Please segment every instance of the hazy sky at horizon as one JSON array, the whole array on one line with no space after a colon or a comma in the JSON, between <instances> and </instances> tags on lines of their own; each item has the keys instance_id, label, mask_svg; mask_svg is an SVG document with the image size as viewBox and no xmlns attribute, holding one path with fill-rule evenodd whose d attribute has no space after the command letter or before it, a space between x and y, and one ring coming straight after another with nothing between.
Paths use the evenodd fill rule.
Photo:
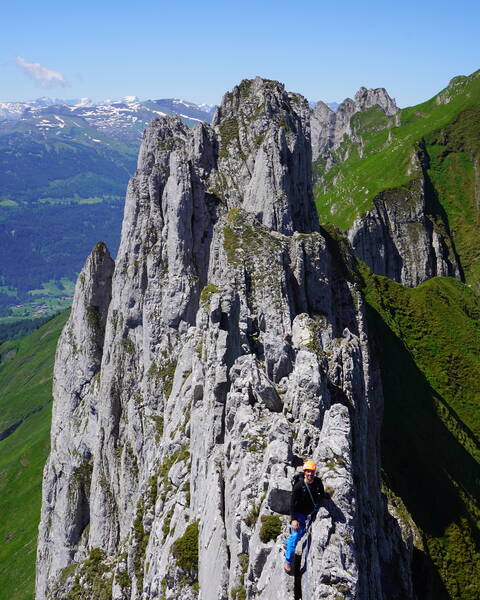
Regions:
<instances>
[{"instance_id":1,"label":"hazy sky at horizon","mask_svg":"<svg viewBox=\"0 0 480 600\"><path fill-rule=\"evenodd\" d=\"M480 67L480 47L478 32L480 9L478 3L470 0L460 0L455 3L444 0L407 1L396 3L375 0L364 4L346 0L340 4L308 0L244 1L238 3L213 1L200 3L186 0L179 6L162 0L138 2L84 0L74 4L49 0L42 3L26 0L20 4L8 3L2 7L2 35L0 39L0 101L22 101L44 96L59 98L89 97L95 100L135 95L143 99L176 97L195 102L219 103L223 94L242 79L259 75L284 82L288 90L303 93L309 100L340 101L353 94L361 87L385 87L402 107L425 101L444 87L453 76L469 74Z\"/></svg>"}]
</instances>

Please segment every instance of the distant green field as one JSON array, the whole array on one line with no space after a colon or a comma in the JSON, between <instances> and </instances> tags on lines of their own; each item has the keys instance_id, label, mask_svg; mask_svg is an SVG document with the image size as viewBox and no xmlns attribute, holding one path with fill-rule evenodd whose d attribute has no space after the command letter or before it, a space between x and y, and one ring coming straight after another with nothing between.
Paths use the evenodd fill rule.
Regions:
<instances>
[{"instance_id":1,"label":"distant green field","mask_svg":"<svg viewBox=\"0 0 480 600\"><path fill-rule=\"evenodd\" d=\"M67 309L71 306L75 285L74 281L62 277L59 281L51 280L43 283L41 288L29 290L20 297L16 289L5 286L0 286L0 294L12 298L12 304L8 305L2 310L10 316L0 316L0 342L25 335L39 326L49 317Z\"/></svg>"},{"instance_id":2,"label":"distant green field","mask_svg":"<svg viewBox=\"0 0 480 600\"><path fill-rule=\"evenodd\" d=\"M64 296L66 295L72 297L75 287L75 283L67 278L61 278L60 281L49 281L42 284L42 288L34 290L30 290L28 293L33 296L49 296L53 297Z\"/></svg>"},{"instance_id":3,"label":"distant green field","mask_svg":"<svg viewBox=\"0 0 480 600\"><path fill-rule=\"evenodd\" d=\"M0 344L0 438L0 489L0 540L0 597L10 600L32 600L34 595L34 582L37 532L40 517L41 489L43 468L49 452L50 442L52 372L56 345L61 330L69 314L63 313L46 323L39 329L21 339Z\"/></svg>"},{"instance_id":4,"label":"distant green field","mask_svg":"<svg viewBox=\"0 0 480 600\"><path fill-rule=\"evenodd\" d=\"M68 307L71 301L72 291L75 280L90 252L97 242L104 241L114 256L118 246L123 215L123 198L109 198L101 202L83 203L79 201L70 203L38 203L28 206L0 207L0 317L29 318L46 314L53 314Z\"/></svg>"}]
</instances>

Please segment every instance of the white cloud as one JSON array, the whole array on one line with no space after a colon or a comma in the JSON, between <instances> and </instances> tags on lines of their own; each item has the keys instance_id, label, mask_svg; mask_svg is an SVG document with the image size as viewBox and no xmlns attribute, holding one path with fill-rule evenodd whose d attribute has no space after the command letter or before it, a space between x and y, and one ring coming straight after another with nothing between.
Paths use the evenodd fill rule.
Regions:
<instances>
[{"instance_id":1,"label":"white cloud","mask_svg":"<svg viewBox=\"0 0 480 600\"><path fill-rule=\"evenodd\" d=\"M17 55L16 60L17 66L22 69L25 74L33 79L40 84L40 86L45 88L62 87L68 87L69 85L61 72L49 69L37 62L29 62Z\"/></svg>"}]
</instances>

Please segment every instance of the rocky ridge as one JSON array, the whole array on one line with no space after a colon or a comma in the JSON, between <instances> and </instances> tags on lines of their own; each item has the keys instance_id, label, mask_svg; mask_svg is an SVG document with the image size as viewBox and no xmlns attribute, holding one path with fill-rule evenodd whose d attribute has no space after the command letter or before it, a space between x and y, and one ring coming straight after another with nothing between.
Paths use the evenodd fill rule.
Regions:
<instances>
[{"instance_id":1,"label":"rocky ridge","mask_svg":"<svg viewBox=\"0 0 480 600\"><path fill-rule=\"evenodd\" d=\"M373 208L357 218L346 233L355 254L376 274L384 276L411 287L415 286L434 276L450 276L462 279L462 271L444 212L439 205L428 176L428 158L420 143L413 149L407 175L412 178L410 183L400 188L384 190L373 199ZM333 165L346 161L353 147L360 157L363 155L364 141L362 136L372 130L388 129L398 124L399 110L384 88L368 90L362 87L357 93L354 100L347 98L335 112L322 102L317 103L311 113L312 143L312 156L315 166L315 180L320 189L323 184L323 178Z\"/></svg>"},{"instance_id":2,"label":"rocky ridge","mask_svg":"<svg viewBox=\"0 0 480 600\"><path fill-rule=\"evenodd\" d=\"M380 112L387 118L378 128L386 128L395 122L395 116L399 111L394 99L392 99L384 88L368 89L362 86L355 95L353 100L349 98L345 99L338 107L335 112L320 100L312 110L311 121L312 153L314 161L320 161L324 169L329 170L334 163L346 159L348 150L342 152L337 156L339 150L346 139L358 142L362 139L357 133L353 117L370 109Z\"/></svg>"},{"instance_id":3,"label":"rocky ridge","mask_svg":"<svg viewBox=\"0 0 480 600\"><path fill-rule=\"evenodd\" d=\"M45 468L37 567L37 598L111 597L115 599L262 598L293 598L293 581L282 572L282 545L288 526L285 503L292 473L305 456L315 459L330 498L313 525L310 550L304 554L303 597L375 599L413 598L410 564L413 532L391 517L380 489L379 436L382 413L381 386L375 357L369 344L363 299L353 273L344 269L352 260L345 245L342 255L330 236L319 227L312 196L310 111L304 98L286 92L280 83L258 78L244 81L224 97L211 126L203 123L189 130L177 116L155 120L144 134L136 172L128 187L121 243L115 266L103 244L95 248L78 279L72 313L58 345L55 373L51 455Z\"/></svg>"}]
</instances>

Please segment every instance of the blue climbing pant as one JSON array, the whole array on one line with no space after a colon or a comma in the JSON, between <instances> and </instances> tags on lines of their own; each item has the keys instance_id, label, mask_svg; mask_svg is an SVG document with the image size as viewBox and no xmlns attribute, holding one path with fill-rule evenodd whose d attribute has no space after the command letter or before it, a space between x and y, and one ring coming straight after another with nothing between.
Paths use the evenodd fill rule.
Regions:
<instances>
[{"instance_id":1,"label":"blue climbing pant","mask_svg":"<svg viewBox=\"0 0 480 600\"><path fill-rule=\"evenodd\" d=\"M285 557L286 562L291 563L293 562L296 547L299 541L306 532L306 522L307 516L299 513L294 516L298 522L298 529L294 531L291 527L291 534L287 540L286 539Z\"/></svg>"}]
</instances>

